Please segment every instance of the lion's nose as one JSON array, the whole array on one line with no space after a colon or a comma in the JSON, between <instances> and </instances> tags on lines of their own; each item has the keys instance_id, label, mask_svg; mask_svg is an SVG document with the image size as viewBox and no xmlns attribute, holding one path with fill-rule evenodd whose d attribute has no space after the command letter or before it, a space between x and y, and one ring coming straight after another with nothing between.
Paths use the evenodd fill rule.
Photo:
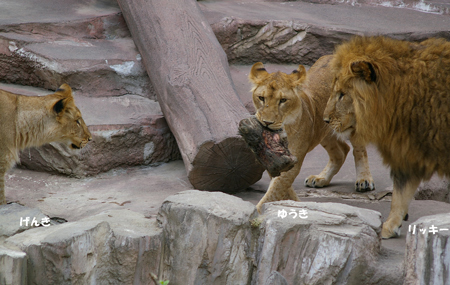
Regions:
<instances>
[{"instance_id":1,"label":"lion's nose","mask_svg":"<svg viewBox=\"0 0 450 285\"><path fill-rule=\"evenodd\" d=\"M269 121L263 120L263 123L267 126L268 126L274 123L273 121Z\"/></svg>"}]
</instances>

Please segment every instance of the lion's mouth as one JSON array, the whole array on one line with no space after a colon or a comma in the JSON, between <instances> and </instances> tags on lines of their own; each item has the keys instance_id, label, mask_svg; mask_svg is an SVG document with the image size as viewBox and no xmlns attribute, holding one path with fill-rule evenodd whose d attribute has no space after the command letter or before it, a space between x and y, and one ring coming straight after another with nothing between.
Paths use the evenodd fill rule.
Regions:
<instances>
[{"instance_id":1,"label":"lion's mouth","mask_svg":"<svg viewBox=\"0 0 450 285\"><path fill-rule=\"evenodd\" d=\"M76 145L73 143L72 142L71 147L74 149L81 149L81 147Z\"/></svg>"}]
</instances>

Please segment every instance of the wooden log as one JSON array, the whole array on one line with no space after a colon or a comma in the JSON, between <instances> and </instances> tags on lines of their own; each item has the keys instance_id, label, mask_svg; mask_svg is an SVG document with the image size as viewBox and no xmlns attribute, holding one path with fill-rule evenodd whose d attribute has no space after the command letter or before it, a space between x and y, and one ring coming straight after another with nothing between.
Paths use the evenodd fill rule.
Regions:
<instances>
[{"instance_id":1,"label":"wooden log","mask_svg":"<svg viewBox=\"0 0 450 285\"><path fill-rule=\"evenodd\" d=\"M287 134L283 129L277 130L272 130L264 126L257 120L255 116L253 116L241 121L239 125L239 131L242 136L256 156L259 161L272 177L276 177L281 175L281 172L285 172L291 169L297 162L297 158L289 152L288 145Z\"/></svg>"},{"instance_id":2,"label":"wooden log","mask_svg":"<svg viewBox=\"0 0 450 285\"><path fill-rule=\"evenodd\" d=\"M140 53L166 119L178 143L191 184L198 190L218 190L226 192L232 192L246 188L260 179L264 170L238 134L238 122L250 115L238 97L232 81L226 56L207 21L201 12L195 0L118 0L125 19Z\"/></svg>"}]
</instances>

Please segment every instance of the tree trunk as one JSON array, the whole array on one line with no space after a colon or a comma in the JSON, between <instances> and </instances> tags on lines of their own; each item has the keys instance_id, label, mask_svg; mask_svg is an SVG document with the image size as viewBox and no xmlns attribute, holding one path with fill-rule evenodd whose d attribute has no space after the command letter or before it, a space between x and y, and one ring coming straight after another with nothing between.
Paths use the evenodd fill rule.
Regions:
<instances>
[{"instance_id":1,"label":"tree trunk","mask_svg":"<svg viewBox=\"0 0 450 285\"><path fill-rule=\"evenodd\" d=\"M166 119L177 140L191 184L198 190L217 190L228 192L244 189L260 179L264 170L238 134L238 122L249 115L238 96L231 79L226 56L195 0L118 0L128 26L142 57L151 81L156 90L159 102Z\"/></svg>"}]
</instances>

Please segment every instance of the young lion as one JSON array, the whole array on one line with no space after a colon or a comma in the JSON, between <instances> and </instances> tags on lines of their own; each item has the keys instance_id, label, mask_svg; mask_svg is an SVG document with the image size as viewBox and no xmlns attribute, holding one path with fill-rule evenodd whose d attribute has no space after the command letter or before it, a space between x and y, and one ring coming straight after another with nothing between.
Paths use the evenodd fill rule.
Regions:
<instances>
[{"instance_id":1,"label":"young lion","mask_svg":"<svg viewBox=\"0 0 450 285\"><path fill-rule=\"evenodd\" d=\"M248 78L254 86L252 90L257 119L266 126L274 130L284 128L286 132L290 151L297 157L298 161L292 169L272 179L268 190L257 206L259 212L263 203L273 201L289 199L298 201L298 197L291 186L299 173L306 154L313 149L320 143L326 150L330 158L329 162L319 175L312 175L306 178L305 185L309 187L321 187L329 185L332 178L340 169L350 148L346 143L338 139L323 121L323 112L331 90L333 75L328 65L332 56L324 56L317 61L307 73L302 65L290 75L280 72L268 74L262 63L254 63ZM356 191L363 192L373 190L374 184L369 168L366 147L357 145L352 142L354 149L354 154L357 176Z\"/></svg>"},{"instance_id":2,"label":"young lion","mask_svg":"<svg viewBox=\"0 0 450 285\"><path fill-rule=\"evenodd\" d=\"M57 89L55 93L43 97L19 95L0 90L0 205L6 204L4 188L4 179L6 171L18 160L18 151L28 147L39 146L51 142L59 141L68 143L72 148L79 149L83 147L92 139L89 131L79 111L74 102L71 89L67 84L63 84Z\"/></svg>"},{"instance_id":3,"label":"young lion","mask_svg":"<svg viewBox=\"0 0 450 285\"><path fill-rule=\"evenodd\" d=\"M386 164L390 165L394 187L390 213L382 228L382 238L399 237L402 220L408 218L408 208L417 187L422 180L427 180L436 172L440 175L450 175L450 43L442 39L431 39L418 43L413 43L381 37L357 37L349 42L343 44L337 48L331 64L336 76L332 93L324 113L324 121L335 121L333 114L343 100L354 101L350 108L355 114L355 136L359 144L374 143L378 148ZM336 132L342 132L337 127Z\"/></svg>"}]
</instances>

